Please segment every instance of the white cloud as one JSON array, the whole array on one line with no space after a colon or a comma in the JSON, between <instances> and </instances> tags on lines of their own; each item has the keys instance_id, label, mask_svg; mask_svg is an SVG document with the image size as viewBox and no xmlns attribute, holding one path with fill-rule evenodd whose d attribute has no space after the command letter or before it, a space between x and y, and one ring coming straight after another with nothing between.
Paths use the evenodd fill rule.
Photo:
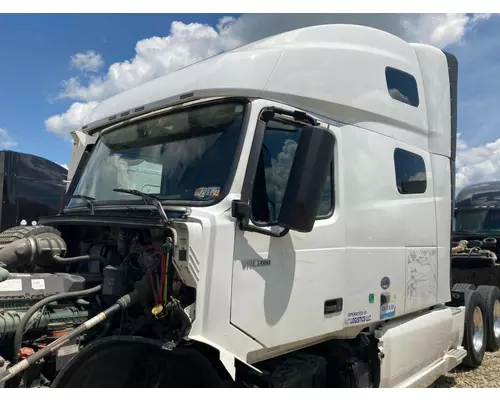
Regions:
<instances>
[{"instance_id":1,"label":"white cloud","mask_svg":"<svg viewBox=\"0 0 500 400\"><path fill-rule=\"evenodd\" d=\"M491 13L477 13L472 16L472 22L477 22L483 20L489 19L492 15Z\"/></svg>"},{"instance_id":2,"label":"white cloud","mask_svg":"<svg viewBox=\"0 0 500 400\"><path fill-rule=\"evenodd\" d=\"M186 24L176 21L172 23L170 35L165 37L153 37L141 40L136 45L135 50L136 54L133 59L112 64L105 76L91 77L88 85L83 85L78 78L72 78L63 82L64 90L60 97L89 101L100 101L113 95L151 80L157 77L179 69L187 65L227 50L240 43L236 40L226 35L227 29L231 26L233 19L225 17L218 22L217 28L197 23Z\"/></svg>"},{"instance_id":3,"label":"white cloud","mask_svg":"<svg viewBox=\"0 0 500 400\"><path fill-rule=\"evenodd\" d=\"M66 169L68 169L68 165L66 164L58 164L61 166Z\"/></svg>"},{"instance_id":4,"label":"white cloud","mask_svg":"<svg viewBox=\"0 0 500 400\"><path fill-rule=\"evenodd\" d=\"M392 98L396 99L407 104L410 104L410 102L407 96L404 96L398 89L392 88L388 90Z\"/></svg>"},{"instance_id":5,"label":"white cloud","mask_svg":"<svg viewBox=\"0 0 500 400\"><path fill-rule=\"evenodd\" d=\"M74 54L70 59L70 63L71 67L83 71L89 71L96 72L103 66L104 62L102 55L99 54L92 50L88 51Z\"/></svg>"},{"instance_id":6,"label":"white cloud","mask_svg":"<svg viewBox=\"0 0 500 400\"><path fill-rule=\"evenodd\" d=\"M418 172L416 175L412 176L409 177L409 181L415 182L416 181L424 181L426 180L426 176L425 172Z\"/></svg>"},{"instance_id":7,"label":"white cloud","mask_svg":"<svg viewBox=\"0 0 500 400\"><path fill-rule=\"evenodd\" d=\"M74 99L81 102L73 104L66 113L50 117L46 122L46 129L57 134L67 133L81 124L83 107L87 111L101 101L111 96L206 58L249 42L286 31L307 26L330 23L350 23L369 26L387 31L408 40L422 42L439 46L445 46L460 41L467 30L472 28L476 23L489 17L484 14L469 16L464 14L286 14L248 14L238 18L226 17L220 19L215 27L198 23L185 24L176 20L171 24L170 35L163 37L153 37L141 40L136 44L135 55L132 59L112 64L105 75L91 76L88 81L76 76L63 82L63 91L59 97Z\"/></svg>"},{"instance_id":8,"label":"white cloud","mask_svg":"<svg viewBox=\"0 0 500 400\"><path fill-rule=\"evenodd\" d=\"M7 150L18 145L16 141L12 139L8 133L7 129L4 128L0 128L0 148L6 149Z\"/></svg>"},{"instance_id":9,"label":"white cloud","mask_svg":"<svg viewBox=\"0 0 500 400\"><path fill-rule=\"evenodd\" d=\"M285 139L281 152L278 154L276 159L272 158L271 160L272 166L265 169L267 191L272 187L272 192L267 194L272 198L281 200L283 198L286 186L288 182L289 175L293 162L298 143L290 139Z\"/></svg>"},{"instance_id":10,"label":"white cloud","mask_svg":"<svg viewBox=\"0 0 500 400\"><path fill-rule=\"evenodd\" d=\"M72 131L81 127L85 122L85 120L98 103L96 102L91 102L83 103L77 102L72 104L70 108L64 113L52 116L45 121L45 126L46 130L61 136L69 136L68 134Z\"/></svg>"},{"instance_id":11,"label":"white cloud","mask_svg":"<svg viewBox=\"0 0 500 400\"><path fill-rule=\"evenodd\" d=\"M471 184L496 180L500 180L500 138L493 142L488 143L483 146L471 147L463 140L459 136L457 144L456 179L457 193L466 186Z\"/></svg>"},{"instance_id":12,"label":"white cloud","mask_svg":"<svg viewBox=\"0 0 500 400\"><path fill-rule=\"evenodd\" d=\"M465 33L474 27L476 23L489 18L492 14L475 14L471 16L464 14L283 14L268 14L264 15L254 14L244 15L237 20L235 20L230 32L245 42L261 39L267 36L294 29L312 25L335 23L342 23L362 25L368 26L386 31L409 41L414 41L444 47L460 41Z\"/></svg>"},{"instance_id":13,"label":"white cloud","mask_svg":"<svg viewBox=\"0 0 500 400\"><path fill-rule=\"evenodd\" d=\"M471 29L479 22L489 18L492 14L477 14L470 16L463 14L424 14L414 18L403 18L403 25L410 39L420 42L434 45L440 47L445 47L452 44L460 42L467 31Z\"/></svg>"}]
</instances>

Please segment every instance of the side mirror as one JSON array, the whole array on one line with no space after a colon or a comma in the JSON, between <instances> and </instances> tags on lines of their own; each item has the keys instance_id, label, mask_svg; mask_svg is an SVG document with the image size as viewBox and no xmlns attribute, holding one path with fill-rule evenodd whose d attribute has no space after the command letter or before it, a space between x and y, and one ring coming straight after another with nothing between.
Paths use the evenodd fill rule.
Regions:
<instances>
[{"instance_id":1,"label":"side mirror","mask_svg":"<svg viewBox=\"0 0 500 400\"><path fill-rule=\"evenodd\" d=\"M284 195L278 220L278 225L284 228L301 232L310 232L313 228L321 201L325 181L330 171L335 141L333 134L325 128L314 126L308 126L303 129L296 151Z\"/></svg>"}]
</instances>

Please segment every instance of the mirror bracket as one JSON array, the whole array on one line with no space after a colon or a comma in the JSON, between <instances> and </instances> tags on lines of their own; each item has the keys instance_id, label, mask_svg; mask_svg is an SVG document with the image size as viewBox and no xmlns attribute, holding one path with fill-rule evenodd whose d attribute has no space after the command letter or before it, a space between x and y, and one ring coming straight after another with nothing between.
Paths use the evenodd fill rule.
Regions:
<instances>
[{"instance_id":1,"label":"mirror bracket","mask_svg":"<svg viewBox=\"0 0 500 400\"><path fill-rule=\"evenodd\" d=\"M281 232L277 233L258 227L250 225L251 208L249 204L243 201L239 200L233 200L232 205L231 211L233 217L237 219L238 225L241 230L250 232L259 233L267 236L279 238L283 237L289 233L289 229L285 228Z\"/></svg>"},{"instance_id":2,"label":"mirror bracket","mask_svg":"<svg viewBox=\"0 0 500 400\"><path fill-rule=\"evenodd\" d=\"M290 111L277 107L270 107L264 111L261 116L261 119L267 123L270 120L274 118L275 114L278 114L288 116L294 119L295 121L304 123L313 126L318 126L319 124L317 120L310 115L302 111L296 111L298 110Z\"/></svg>"}]
</instances>

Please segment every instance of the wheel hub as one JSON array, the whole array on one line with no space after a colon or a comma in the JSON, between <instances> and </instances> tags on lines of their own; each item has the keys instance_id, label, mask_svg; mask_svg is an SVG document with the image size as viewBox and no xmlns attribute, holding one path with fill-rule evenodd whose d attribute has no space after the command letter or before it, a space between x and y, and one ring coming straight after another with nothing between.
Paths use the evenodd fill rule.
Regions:
<instances>
[{"instance_id":1,"label":"wheel hub","mask_svg":"<svg viewBox=\"0 0 500 400\"><path fill-rule=\"evenodd\" d=\"M493 329L495 338L500 338L500 302L499 300L495 300L494 304L493 313Z\"/></svg>"},{"instance_id":2,"label":"wheel hub","mask_svg":"<svg viewBox=\"0 0 500 400\"><path fill-rule=\"evenodd\" d=\"M472 337L473 341L473 346L476 352L480 352L483 346L484 338L484 329L483 316L482 312L480 308L476 306L473 313L473 333ZM500 310L500 302L499 304L499 312ZM500 330L500 325L499 328Z\"/></svg>"}]
</instances>

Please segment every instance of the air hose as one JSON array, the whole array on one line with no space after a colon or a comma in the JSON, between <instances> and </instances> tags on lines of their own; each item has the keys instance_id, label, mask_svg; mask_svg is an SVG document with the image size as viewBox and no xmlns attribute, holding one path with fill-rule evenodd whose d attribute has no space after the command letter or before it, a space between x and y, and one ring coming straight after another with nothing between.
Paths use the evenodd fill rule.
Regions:
<instances>
[{"instance_id":1,"label":"air hose","mask_svg":"<svg viewBox=\"0 0 500 400\"><path fill-rule=\"evenodd\" d=\"M51 258L57 263L62 264L70 264L79 262L84 261L92 261L94 260L99 261L103 264L106 264L107 260L103 257L98 255L85 255L73 257L69 257L65 258L55 255Z\"/></svg>"},{"instance_id":2,"label":"air hose","mask_svg":"<svg viewBox=\"0 0 500 400\"><path fill-rule=\"evenodd\" d=\"M150 293L135 289L134 291L120 298L115 304L79 326L69 333L61 337L35 353L9 368L0 379L0 384L7 381L48 355L56 351L68 342L94 327L122 309L125 309L137 303L141 303L145 301L149 301Z\"/></svg>"},{"instance_id":3,"label":"air hose","mask_svg":"<svg viewBox=\"0 0 500 400\"><path fill-rule=\"evenodd\" d=\"M16 329L14 340L13 349L13 361L15 364L18 360L19 355L19 351L21 348L23 335L26 327L28 323L31 318L39 309L48 304L61 300L88 296L100 292L101 285L88 289L80 291L64 293L53 295L45 298L41 300L35 304L26 312L18 325Z\"/></svg>"}]
</instances>

